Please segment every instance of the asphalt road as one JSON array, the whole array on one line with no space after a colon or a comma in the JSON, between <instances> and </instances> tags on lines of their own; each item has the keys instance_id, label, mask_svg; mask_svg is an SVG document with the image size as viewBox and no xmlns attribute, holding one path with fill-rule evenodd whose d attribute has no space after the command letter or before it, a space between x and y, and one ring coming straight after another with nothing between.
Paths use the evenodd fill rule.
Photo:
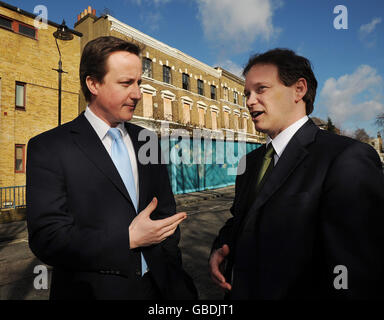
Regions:
<instances>
[{"instance_id":1,"label":"asphalt road","mask_svg":"<svg viewBox=\"0 0 384 320\"><path fill-rule=\"evenodd\" d=\"M227 191L219 195L220 191L213 191L215 198L207 200L200 195L201 199L197 201L189 196L183 203L178 205L177 212L186 211L190 216L181 224L181 236L180 247L182 252L184 268L193 278L198 289L200 300L215 299L223 299L223 292L211 282L208 272L208 261L211 245L220 228L230 216L229 209L233 200L233 192ZM26 223L22 221L0 225L0 300L43 300L48 299L49 291L44 289L36 290L33 285L35 277L34 268L39 265L44 265L31 252L28 245Z\"/></svg>"}]
</instances>

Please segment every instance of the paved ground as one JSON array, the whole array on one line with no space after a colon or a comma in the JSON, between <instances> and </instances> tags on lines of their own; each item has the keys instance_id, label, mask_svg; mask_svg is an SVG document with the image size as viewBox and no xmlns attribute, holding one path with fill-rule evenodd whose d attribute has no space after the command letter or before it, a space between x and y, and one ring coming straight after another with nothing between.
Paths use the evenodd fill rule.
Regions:
<instances>
[{"instance_id":1,"label":"paved ground","mask_svg":"<svg viewBox=\"0 0 384 320\"><path fill-rule=\"evenodd\" d=\"M222 299L223 293L213 285L208 275L208 258L212 242L221 227L230 216L229 211L234 195L234 186L224 188L175 196L178 211L186 211L190 214L180 227L182 235L180 245L183 255L184 267L193 278L199 291L200 299ZM33 273L35 266L43 264L33 255L29 248L27 239L28 235L25 221L4 224L0 224L0 300L46 300L49 294L48 290L36 290L33 286L34 278L38 275Z\"/></svg>"}]
</instances>

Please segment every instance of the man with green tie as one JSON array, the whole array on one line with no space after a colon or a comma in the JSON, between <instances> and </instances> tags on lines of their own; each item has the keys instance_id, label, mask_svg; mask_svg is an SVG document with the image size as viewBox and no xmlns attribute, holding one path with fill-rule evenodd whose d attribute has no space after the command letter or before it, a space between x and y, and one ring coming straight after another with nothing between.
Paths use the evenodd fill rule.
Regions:
<instances>
[{"instance_id":1,"label":"man with green tie","mask_svg":"<svg viewBox=\"0 0 384 320\"><path fill-rule=\"evenodd\" d=\"M384 177L378 155L370 145L319 129L308 116L313 111L317 82L308 59L297 55L293 51L285 49L274 49L262 54L252 56L244 70L247 105L256 129L267 134L266 145L251 152L241 160L246 162L245 173L237 177L235 197L231 210L233 217L227 221L214 242L210 258L211 279L225 291L228 299L357 299L383 298L384 276Z\"/></svg>"}]
</instances>

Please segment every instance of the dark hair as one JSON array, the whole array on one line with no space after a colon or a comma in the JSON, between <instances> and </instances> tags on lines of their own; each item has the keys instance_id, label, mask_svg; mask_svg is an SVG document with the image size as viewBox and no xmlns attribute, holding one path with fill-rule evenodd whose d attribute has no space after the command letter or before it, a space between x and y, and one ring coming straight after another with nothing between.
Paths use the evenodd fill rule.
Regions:
<instances>
[{"instance_id":1,"label":"dark hair","mask_svg":"<svg viewBox=\"0 0 384 320\"><path fill-rule=\"evenodd\" d=\"M134 54L140 57L141 51L140 47L135 44L119 38L111 36L102 36L104 37L99 37L87 43L82 54L80 64L80 77L81 87L86 100L90 102L92 95L87 86L86 81L87 76L92 77L102 84L103 80L107 72L106 67L106 62L110 54L117 51L126 51Z\"/></svg>"},{"instance_id":2,"label":"dark hair","mask_svg":"<svg viewBox=\"0 0 384 320\"><path fill-rule=\"evenodd\" d=\"M244 78L253 66L257 64L271 64L277 66L280 81L287 87L291 86L297 82L301 77L307 80L307 92L303 98L303 100L306 104L306 113L307 115L311 114L314 108L314 104L317 86L317 81L312 70L311 64L309 60L301 56L296 55L296 54L293 50L276 48L261 54L252 55L243 71Z\"/></svg>"}]
</instances>

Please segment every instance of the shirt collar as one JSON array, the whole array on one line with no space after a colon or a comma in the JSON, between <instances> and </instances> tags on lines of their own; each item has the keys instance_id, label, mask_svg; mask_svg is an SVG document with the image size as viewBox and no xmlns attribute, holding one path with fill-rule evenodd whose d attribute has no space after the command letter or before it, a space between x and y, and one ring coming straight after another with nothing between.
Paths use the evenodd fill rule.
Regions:
<instances>
[{"instance_id":1,"label":"shirt collar","mask_svg":"<svg viewBox=\"0 0 384 320\"><path fill-rule=\"evenodd\" d=\"M272 139L268 136L267 136L266 141L266 145L267 147L269 143L273 143L272 144L277 156L280 158L281 155L289 142L293 136L304 124L309 119L307 115L305 115L305 116L295 122L285 129L280 133L273 139Z\"/></svg>"},{"instance_id":2,"label":"shirt collar","mask_svg":"<svg viewBox=\"0 0 384 320\"><path fill-rule=\"evenodd\" d=\"M84 114L85 116L92 126L101 140L103 140L107 134L110 127L108 124L101 119L87 106ZM117 127L120 131L121 133L124 138L127 133L127 131L125 127L123 122L120 122Z\"/></svg>"}]
</instances>

